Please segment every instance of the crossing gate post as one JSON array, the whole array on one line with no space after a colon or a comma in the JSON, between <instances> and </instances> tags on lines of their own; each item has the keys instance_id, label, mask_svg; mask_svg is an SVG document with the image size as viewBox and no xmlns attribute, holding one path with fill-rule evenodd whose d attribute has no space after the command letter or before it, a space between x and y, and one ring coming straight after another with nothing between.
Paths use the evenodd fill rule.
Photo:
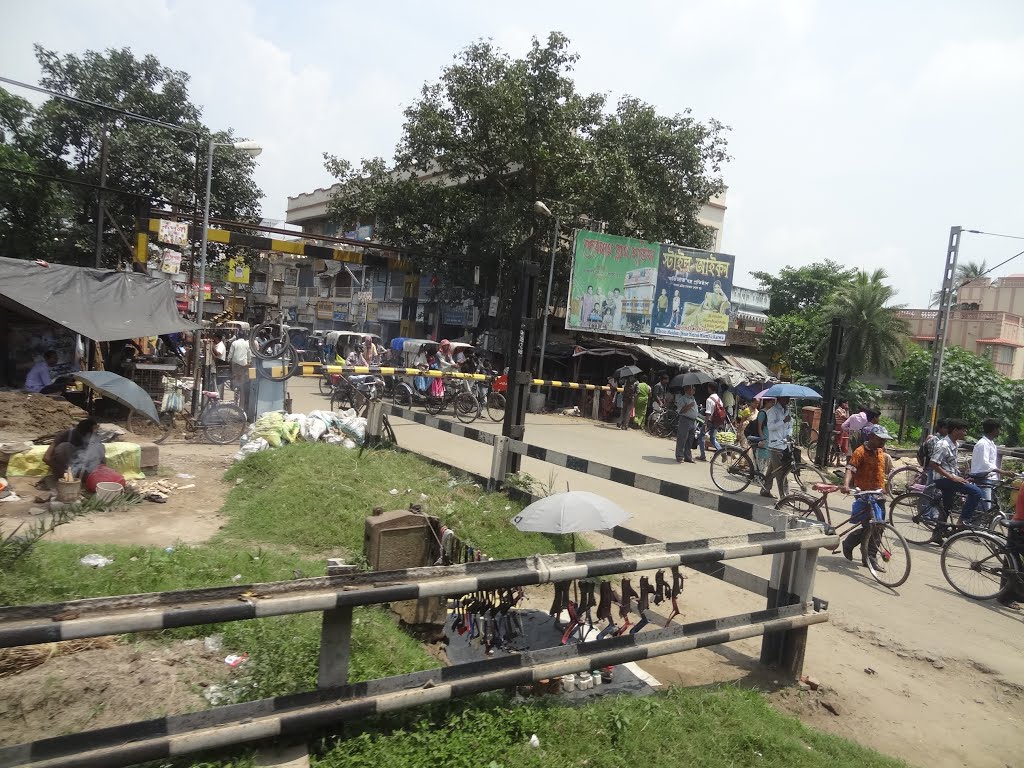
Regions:
<instances>
[{"instance_id":1,"label":"crossing gate post","mask_svg":"<svg viewBox=\"0 0 1024 768\"><path fill-rule=\"evenodd\" d=\"M352 606L344 606L334 609L324 611L321 630L317 684L319 690L347 685L352 625ZM343 560L330 557L327 561L327 576L338 576L352 573L357 570L356 566L344 564Z\"/></svg>"},{"instance_id":2,"label":"crossing gate post","mask_svg":"<svg viewBox=\"0 0 1024 768\"><path fill-rule=\"evenodd\" d=\"M381 400L371 400L368 406L365 442L367 447L372 448L376 447L380 441L380 437L382 432L384 402Z\"/></svg>"},{"instance_id":3,"label":"crossing gate post","mask_svg":"<svg viewBox=\"0 0 1024 768\"><path fill-rule=\"evenodd\" d=\"M492 456L492 463L487 486L488 491L494 491L502 484L507 473L508 451L509 438L499 434L495 439Z\"/></svg>"},{"instance_id":4,"label":"crossing gate post","mask_svg":"<svg viewBox=\"0 0 1024 768\"><path fill-rule=\"evenodd\" d=\"M525 437L525 419L529 387L532 380L531 366L536 323L538 265L534 261L520 264L520 288L513 294L511 313L511 333L509 353L506 358L509 372L507 399L502 435L508 438L522 441ZM505 463L507 472L518 472L522 458L518 454L509 454Z\"/></svg>"},{"instance_id":5,"label":"crossing gate post","mask_svg":"<svg viewBox=\"0 0 1024 768\"><path fill-rule=\"evenodd\" d=\"M818 549L782 553L773 555L771 575L769 582L767 605L769 609L810 602L813 598L814 578ZM794 629L763 635L760 658L761 665L777 668L793 680L799 679L802 674L808 634L806 626ZM775 521L776 532L815 526L809 521L786 515Z\"/></svg>"}]
</instances>

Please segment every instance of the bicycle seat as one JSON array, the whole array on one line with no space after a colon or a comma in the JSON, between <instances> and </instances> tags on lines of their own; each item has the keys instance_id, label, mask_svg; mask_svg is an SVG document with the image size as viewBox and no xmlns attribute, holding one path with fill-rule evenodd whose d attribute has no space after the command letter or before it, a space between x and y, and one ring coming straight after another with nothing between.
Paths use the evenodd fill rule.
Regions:
<instances>
[{"instance_id":1,"label":"bicycle seat","mask_svg":"<svg viewBox=\"0 0 1024 768\"><path fill-rule=\"evenodd\" d=\"M816 483L812 485L812 490L826 494L838 491L840 486L834 484L820 483Z\"/></svg>"}]
</instances>

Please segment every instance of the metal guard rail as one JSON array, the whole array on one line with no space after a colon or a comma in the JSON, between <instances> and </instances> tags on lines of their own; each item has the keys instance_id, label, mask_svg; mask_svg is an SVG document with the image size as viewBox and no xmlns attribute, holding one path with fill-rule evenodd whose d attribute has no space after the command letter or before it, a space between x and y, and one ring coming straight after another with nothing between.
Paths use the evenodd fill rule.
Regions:
<instances>
[{"instance_id":1,"label":"metal guard rail","mask_svg":"<svg viewBox=\"0 0 1024 768\"><path fill-rule=\"evenodd\" d=\"M388 571L206 589L86 599L61 603L0 608L0 648L84 638L310 612L431 597L454 597L501 587L534 585L674 566L835 547L838 540L814 528L675 542L642 545L585 552Z\"/></svg>"}]
</instances>

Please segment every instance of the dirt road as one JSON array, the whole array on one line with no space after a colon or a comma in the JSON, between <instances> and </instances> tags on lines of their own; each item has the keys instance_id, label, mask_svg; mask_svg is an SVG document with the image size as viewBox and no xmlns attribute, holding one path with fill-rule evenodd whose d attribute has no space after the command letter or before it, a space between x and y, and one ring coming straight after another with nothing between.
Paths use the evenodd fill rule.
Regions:
<instances>
[{"instance_id":1,"label":"dirt road","mask_svg":"<svg viewBox=\"0 0 1024 768\"><path fill-rule=\"evenodd\" d=\"M876 585L866 570L838 556L822 553L814 593L830 601L831 623L812 629L805 670L819 679L824 692L797 695L791 687L772 695L776 705L812 723L918 765L996 768L1019 764L1021 709L1024 699L1024 657L1016 651L1023 618L992 603L971 602L954 593L940 574L937 550L914 547L911 579L895 593ZM671 442L573 417L529 416L525 441L698 488L714 489L706 464L676 465ZM591 490L612 499L634 514L629 526L666 541L764 530L761 526L524 457L522 470L557 489ZM658 679L697 684L748 677L754 668L744 659L757 654L758 642L749 641L660 660L647 666ZM485 446L396 418L393 422L401 446L486 476L492 454ZM735 613L764 606L759 597L697 574L687 587L688 619ZM325 399L315 391L316 381L310 378L289 384L296 411L324 407ZM767 577L769 559L756 557L734 565ZM472 426L498 432L501 426L478 420ZM820 705L826 700L839 716Z\"/></svg>"}]
</instances>

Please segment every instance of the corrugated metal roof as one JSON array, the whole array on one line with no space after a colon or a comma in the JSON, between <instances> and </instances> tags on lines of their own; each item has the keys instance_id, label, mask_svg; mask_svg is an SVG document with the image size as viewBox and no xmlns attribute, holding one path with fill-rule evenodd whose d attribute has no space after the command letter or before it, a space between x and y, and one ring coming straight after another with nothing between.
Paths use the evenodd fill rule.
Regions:
<instances>
[{"instance_id":1,"label":"corrugated metal roof","mask_svg":"<svg viewBox=\"0 0 1024 768\"><path fill-rule=\"evenodd\" d=\"M741 368L716 360L710 359L700 348L690 345L674 347L646 345L601 338L600 343L607 347L615 347L633 352L647 357L663 365L674 368L682 368L700 370L717 379L723 379L733 386L749 381L763 380L763 376L755 375Z\"/></svg>"}]
</instances>

